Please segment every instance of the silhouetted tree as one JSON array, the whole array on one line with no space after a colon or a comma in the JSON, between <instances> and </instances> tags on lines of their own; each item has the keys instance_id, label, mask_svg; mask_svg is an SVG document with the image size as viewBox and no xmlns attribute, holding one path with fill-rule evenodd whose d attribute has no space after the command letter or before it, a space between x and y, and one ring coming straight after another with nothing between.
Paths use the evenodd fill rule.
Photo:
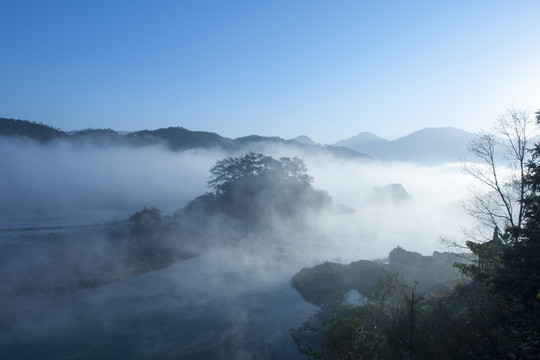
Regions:
<instances>
[{"instance_id":1,"label":"silhouetted tree","mask_svg":"<svg viewBox=\"0 0 540 360\"><path fill-rule=\"evenodd\" d=\"M526 191L526 195L523 200L523 225L520 233L510 232L511 244L502 254L502 267L497 274L495 281L496 290L501 291L507 299L524 306L530 311L535 311L540 304L540 256L540 143L537 143L532 152L533 156L528 166L524 184ZM536 115L540 124L540 110Z\"/></svg>"},{"instance_id":2,"label":"silhouetted tree","mask_svg":"<svg viewBox=\"0 0 540 360\"><path fill-rule=\"evenodd\" d=\"M132 224L132 235L148 235L157 232L162 224L163 218L161 211L157 208L153 207L149 208L144 207L143 209L130 216L129 220Z\"/></svg>"},{"instance_id":3,"label":"silhouetted tree","mask_svg":"<svg viewBox=\"0 0 540 360\"><path fill-rule=\"evenodd\" d=\"M210 173L213 175L207 184L213 189L215 194L219 195L227 192L232 184L242 178L253 177L270 177L280 179L293 179L301 183L309 184L313 180L310 176L306 174L307 169L303 161L296 157L291 158L283 157L278 160L266 155L258 153L251 152L241 157L231 157L218 161L215 166L211 168Z\"/></svg>"},{"instance_id":4,"label":"silhouetted tree","mask_svg":"<svg viewBox=\"0 0 540 360\"><path fill-rule=\"evenodd\" d=\"M496 167L491 163L491 184L485 175L475 177L491 186L499 200L493 203L500 207L492 211L486 207L484 214L493 220L503 220L504 230L494 221L495 228L492 240L486 243L468 242L467 245L478 258L473 264L459 266L462 271L476 280L486 285L492 296L486 304L493 304L497 311L490 312L493 318L490 327L499 329L492 337L497 344L492 346L493 354L499 356L503 353L513 358L534 358L540 351L540 342L538 338L540 334L540 264L538 260L540 255L540 143L536 144L532 152L532 157L527 164L525 154L528 150L528 139L522 135L527 133L525 124L529 119L519 117L523 123L516 121L513 128L518 136L510 147L517 165L509 187L513 192L504 192L496 176ZM537 122L540 122L540 112L537 112ZM518 198L512 198L510 194L516 194ZM487 305L479 309L487 310Z\"/></svg>"},{"instance_id":5,"label":"silhouetted tree","mask_svg":"<svg viewBox=\"0 0 540 360\"><path fill-rule=\"evenodd\" d=\"M531 140L535 133L534 118L528 110L509 109L496 120L495 132L480 132L470 143L468 149L482 163L463 163L463 170L474 178L484 189L473 188L471 201L466 204L466 210L484 225L496 230L500 235L508 229L519 232L522 226L524 211L523 207L527 192L525 181L528 160L530 155Z\"/></svg>"}]
</instances>

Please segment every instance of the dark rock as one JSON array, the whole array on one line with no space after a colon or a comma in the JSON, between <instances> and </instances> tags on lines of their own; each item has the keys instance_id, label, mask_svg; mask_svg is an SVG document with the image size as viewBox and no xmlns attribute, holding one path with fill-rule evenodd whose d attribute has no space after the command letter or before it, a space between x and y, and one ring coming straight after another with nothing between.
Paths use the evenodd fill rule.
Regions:
<instances>
[{"instance_id":1,"label":"dark rock","mask_svg":"<svg viewBox=\"0 0 540 360\"><path fill-rule=\"evenodd\" d=\"M424 256L415 252L410 252L398 247L391 251L387 262L362 260L346 265L328 262L309 268L304 268L292 277L291 282L293 287L298 290L302 297L307 301L317 305L321 305L343 300L348 291L355 290L362 295L368 297L373 296L377 288L380 276L386 271L398 273L411 285L417 282L420 290L427 291L443 285L450 286L458 281L461 275L452 265L456 262L465 260L456 254L435 252L430 256Z\"/></svg>"}]
</instances>

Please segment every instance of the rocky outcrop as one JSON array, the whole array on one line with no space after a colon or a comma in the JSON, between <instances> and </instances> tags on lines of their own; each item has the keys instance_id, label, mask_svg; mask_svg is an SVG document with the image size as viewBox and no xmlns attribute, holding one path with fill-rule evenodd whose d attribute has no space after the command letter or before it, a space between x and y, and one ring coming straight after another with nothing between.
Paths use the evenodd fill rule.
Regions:
<instances>
[{"instance_id":1,"label":"rocky outcrop","mask_svg":"<svg viewBox=\"0 0 540 360\"><path fill-rule=\"evenodd\" d=\"M372 292L375 288L380 270L385 267L384 263L363 260L346 265L328 262L316 266L312 268L305 268L292 277L292 286L299 291L304 300L319 305L341 300L347 292L354 289L363 294Z\"/></svg>"},{"instance_id":2,"label":"rocky outcrop","mask_svg":"<svg viewBox=\"0 0 540 360\"><path fill-rule=\"evenodd\" d=\"M383 272L397 272L410 284L418 283L419 289L426 291L436 288L454 284L460 277L459 271L453 267L454 262L464 261L463 257L450 253L435 252L430 256L424 256L415 252L410 252L398 247L391 251L386 261L374 261L362 260L353 262L348 265L328 262L309 268L304 268L292 277L291 282L293 287L298 290L305 301L320 305L342 300L348 291L355 290L367 297L373 295L376 290L379 279Z\"/></svg>"},{"instance_id":3,"label":"rocky outcrop","mask_svg":"<svg viewBox=\"0 0 540 360\"><path fill-rule=\"evenodd\" d=\"M299 351L309 355L317 354L325 358L328 354L328 328L336 318L349 316L355 310L355 305L347 300L347 295L354 289L362 295L362 305L374 299L384 273L399 273L403 279L411 285L417 282L417 288L422 292L436 292L442 287L450 287L456 284L461 278L459 271L452 266L456 262L467 262L466 258L461 254L435 252L430 256L424 256L418 253L407 251L399 247L392 250L385 261L376 261L360 260L347 265L328 262L309 268L304 268L291 278L292 285L306 301L321 306L321 309L298 328L291 331L291 335Z\"/></svg>"}]
</instances>

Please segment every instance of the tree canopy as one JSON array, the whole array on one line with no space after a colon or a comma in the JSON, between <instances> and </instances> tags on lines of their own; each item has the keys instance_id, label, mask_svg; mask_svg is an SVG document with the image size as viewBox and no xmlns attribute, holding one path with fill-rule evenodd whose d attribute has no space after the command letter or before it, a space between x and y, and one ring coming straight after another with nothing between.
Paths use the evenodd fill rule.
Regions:
<instances>
[{"instance_id":1,"label":"tree canopy","mask_svg":"<svg viewBox=\"0 0 540 360\"><path fill-rule=\"evenodd\" d=\"M493 131L489 132L483 131L476 135L468 146L468 151L480 162L464 163L463 170L473 178L480 187L475 186L471 190L471 201L466 204L466 210L483 225L494 229L501 234L510 227L519 233L522 226L524 213L524 200L527 195L526 180L527 165L531 159L531 147L534 137L537 132L534 119L531 112L525 110L512 108L498 117Z\"/></svg>"},{"instance_id":2,"label":"tree canopy","mask_svg":"<svg viewBox=\"0 0 540 360\"><path fill-rule=\"evenodd\" d=\"M251 152L239 157L230 157L219 161L210 169L211 177L207 184L213 189L215 194L218 195L226 193L232 184L242 178L253 177L265 177L281 179L291 179L301 183L310 184L313 178L306 174L307 169L304 163L300 158L296 157L291 158L287 157L282 157L278 160L274 159L273 157L258 153Z\"/></svg>"},{"instance_id":3,"label":"tree canopy","mask_svg":"<svg viewBox=\"0 0 540 360\"><path fill-rule=\"evenodd\" d=\"M494 228L493 238L487 242L467 241L467 247L479 258L471 264L462 264L458 266L464 274L485 285L492 297L491 301L498 310L498 324L513 345L508 345L508 354L513 354L512 358L537 358L532 355L540 352L540 343L537 338L540 333L540 214L540 143L536 143L532 149L526 144L530 138L526 136L528 119L516 117L507 129L509 144L509 150L518 166L514 168L515 175L511 177L508 186L509 191L503 190L505 184L498 181L496 175L498 170L494 163L493 147L488 147L487 157L490 168L489 173L472 173L474 177L481 182L486 183L493 189L498 201L492 203L497 207L484 207L481 213L484 218L495 220L491 224ZM536 123L540 125L540 110L536 114ZM506 226L502 230L499 224Z\"/></svg>"}]
</instances>

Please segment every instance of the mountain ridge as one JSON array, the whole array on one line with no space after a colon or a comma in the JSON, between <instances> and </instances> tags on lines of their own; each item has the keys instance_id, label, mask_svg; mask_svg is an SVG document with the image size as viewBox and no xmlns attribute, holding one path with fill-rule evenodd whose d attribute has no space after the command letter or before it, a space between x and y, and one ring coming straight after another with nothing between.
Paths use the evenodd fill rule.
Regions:
<instances>
[{"instance_id":1,"label":"mountain ridge","mask_svg":"<svg viewBox=\"0 0 540 360\"><path fill-rule=\"evenodd\" d=\"M454 127L428 127L413 132L395 140L387 140L369 132L362 132L357 135L350 138L339 141L333 145L346 146L356 151L361 152L378 159L388 161L408 161L428 164L432 164L444 162L454 162L459 161L467 156L467 146L474 136L474 134Z\"/></svg>"},{"instance_id":2,"label":"mountain ridge","mask_svg":"<svg viewBox=\"0 0 540 360\"><path fill-rule=\"evenodd\" d=\"M221 149L230 154L243 150L258 150L267 146L287 146L296 148L300 150L318 154L330 154L338 158L367 160L371 158L352 149L339 146L325 145L325 146L305 144L294 140L288 140L278 137L267 137L256 135L250 135L231 139L212 132L188 130L180 126L164 128L153 130L141 130L122 134L111 129L88 129L66 132L44 124L40 124L24 120L19 120L4 118L0 118L0 136L23 137L46 143L61 139L75 142L80 141L93 143L100 146L105 145L127 145L139 147L154 145L162 145L173 151L196 149L210 149L214 148Z\"/></svg>"},{"instance_id":3,"label":"mountain ridge","mask_svg":"<svg viewBox=\"0 0 540 360\"><path fill-rule=\"evenodd\" d=\"M467 156L466 148L475 134L452 127L431 127L418 130L395 140L387 140L375 134L365 131L330 145L317 144L304 134L289 140L277 136L270 137L251 135L234 138L227 138L213 132L187 130L181 126L129 132L120 132L110 129L88 129L66 132L45 124L22 120L0 118L0 136L22 136L44 143L60 139L71 141L87 141L98 145L115 144L138 146L163 145L173 151L218 148L231 153L247 148L251 150L267 146L285 145L308 151L320 153L329 153L339 158L378 159L385 161L400 161L433 164L459 161Z\"/></svg>"}]
</instances>

